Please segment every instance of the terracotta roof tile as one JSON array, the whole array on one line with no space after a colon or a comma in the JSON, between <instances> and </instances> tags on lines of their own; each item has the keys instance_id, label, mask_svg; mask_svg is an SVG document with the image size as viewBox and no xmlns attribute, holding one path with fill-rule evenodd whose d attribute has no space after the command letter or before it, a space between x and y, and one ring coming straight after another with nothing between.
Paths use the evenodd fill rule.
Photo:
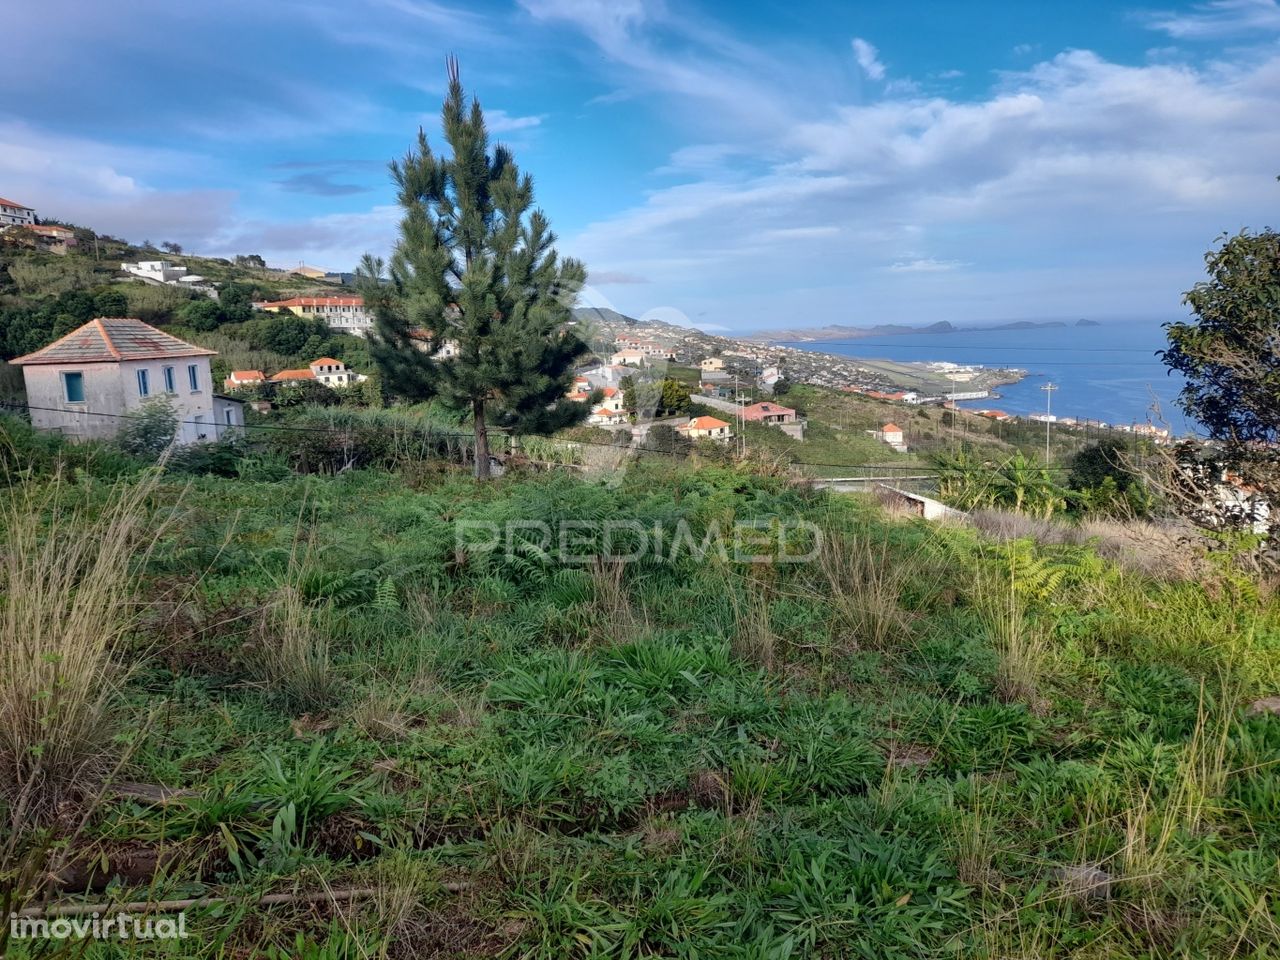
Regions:
<instances>
[{"instance_id":1,"label":"terracotta roof tile","mask_svg":"<svg viewBox=\"0 0 1280 960\"><path fill-rule=\"evenodd\" d=\"M87 323L58 340L37 351L10 361L16 365L35 364L91 363L206 356L216 355L216 351L194 346L136 319L128 318L99 318Z\"/></svg>"}]
</instances>

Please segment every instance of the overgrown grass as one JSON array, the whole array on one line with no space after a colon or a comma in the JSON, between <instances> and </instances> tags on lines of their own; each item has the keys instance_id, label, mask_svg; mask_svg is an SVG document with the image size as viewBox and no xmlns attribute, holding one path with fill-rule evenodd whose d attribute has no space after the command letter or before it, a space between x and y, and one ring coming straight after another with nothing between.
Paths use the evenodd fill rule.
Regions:
<instances>
[{"instance_id":1,"label":"overgrown grass","mask_svg":"<svg viewBox=\"0 0 1280 960\"><path fill-rule=\"evenodd\" d=\"M137 621L136 577L164 525L153 522L150 501L158 481L151 473L136 483L110 488L99 504L86 503L81 490L59 479L44 487L15 488L3 493L4 550L0 575L4 598L0 611L0 793L11 838L29 825L47 823L74 801L94 794L121 760L119 698L138 661L125 656L121 643Z\"/></svg>"},{"instance_id":2,"label":"overgrown grass","mask_svg":"<svg viewBox=\"0 0 1280 960\"><path fill-rule=\"evenodd\" d=\"M180 956L844 957L1262 957L1275 950L1280 822L1280 720L1244 710L1280 681L1280 619L1273 599L1226 573L1211 581L1152 578L1108 562L1087 542L1041 544L885 515L868 499L815 495L773 472L653 461L603 483L558 474L510 475L481 488L447 470L405 476L371 469L257 482L201 477L175 527L148 556L132 595L154 611L131 632L158 654L115 672L102 735L137 728L127 778L189 792L163 804L113 797L89 813L82 839L65 838L69 859L117 877L119 899L373 889L368 899L192 912ZM669 530L683 520L697 542L710 527L804 518L822 530L825 548L808 562L771 564L687 553L577 564L528 535L487 553L457 540L458 521L619 521ZM118 866L122 850L136 861L176 847L185 855L143 882ZM161 482L139 507L150 524L168 517L182 490ZM73 489L85 530L111 497L94 482ZM30 487L43 539L57 513L39 485Z\"/></svg>"}]
</instances>

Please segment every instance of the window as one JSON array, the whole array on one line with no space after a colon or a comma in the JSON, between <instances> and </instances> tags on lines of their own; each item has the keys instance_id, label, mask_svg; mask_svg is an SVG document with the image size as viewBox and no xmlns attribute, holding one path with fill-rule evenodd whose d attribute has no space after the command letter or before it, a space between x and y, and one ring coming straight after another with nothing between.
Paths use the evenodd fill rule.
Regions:
<instances>
[{"instance_id":1,"label":"window","mask_svg":"<svg viewBox=\"0 0 1280 960\"><path fill-rule=\"evenodd\" d=\"M139 369L137 372L137 379L139 396L145 397L149 395L149 372L145 369Z\"/></svg>"},{"instance_id":2,"label":"window","mask_svg":"<svg viewBox=\"0 0 1280 960\"><path fill-rule=\"evenodd\" d=\"M188 373L189 384L191 391L195 392L200 390L198 365L194 364L190 364L187 369Z\"/></svg>"},{"instance_id":3,"label":"window","mask_svg":"<svg viewBox=\"0 0 1280 960\"><path fill-rule=\"evenodd\" d=\"M65 398L67 402L76 403L84 402L84 391L83 374L79 372L65 372L63 376Z\"/></svg>"},{"instance_id":4,"label":"window","mask_svg":"<svg viewBox=\"0 0 1280 960\"><path fill-rule=\"evenodd\" d=\"M194 423L197 439L203 440L207 438L207 435L205 431L205 419L203 415L196 414L194 418Z\"/></svg>"},{"instance_id":5,"label":"window","mask_svg":"<svg viewBox=\"0 0 1280 960\"><path fill-rule=\"evenodd\" d=\"M176 393L176 388L174 367L170 366L165 366L163 370L164 388L166 393L172 394Z\"/></svg>"},{"instance_id":6,"label":"window","mask_svg":"<svg viewBox=\"0 0 1280 960\"><path fill-rule=\"evenodd\" d=\"M229 425L233 425L233 411L229 408L224 411L225 424Z\"/></svg>"}]
</instances>

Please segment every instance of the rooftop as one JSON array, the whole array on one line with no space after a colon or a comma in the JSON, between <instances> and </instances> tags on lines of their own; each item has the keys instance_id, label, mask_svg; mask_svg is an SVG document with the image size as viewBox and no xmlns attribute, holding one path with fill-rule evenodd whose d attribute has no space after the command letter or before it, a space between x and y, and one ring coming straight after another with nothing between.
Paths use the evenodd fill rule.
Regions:
<instances>
[{"instance_id":1,"label":"rooftop","mask_svg":"<svg viewBox=\"0 0 1280 960\"><path fill-rule=\"evenodd\" d=\"M195 346L161 331L137 319L129 318L98 318L85 324L58 340L34 352L10 361L14 364L109 363L124 361L216 355L216 351Z\"/></svg>"},{"instance_id":2,"label":"rooftop","mask_svg":"<svg viewBox=\"0 0 1280 960\"><path fill-rule=\"evenodd\" d=\"M30 210L34 209L15 201L1 197L0 198L0 205L12 207L26 210Z\"/></svg>"},{"instance_id":3,"label":"rooftop","mask_svg":"<svg viewBox=\"0 0 1280 960\"><path fill-rule=\"evenodd\" d=\"M702 430L710 430L726 428L730 425L726 422L710 416L701 416L691 419L687 425L679 429Z\"/></svg>"},{"instance_id":4,"label":"rooftop","mask_svg":"<svg viewBox=\"0 0 1280 960\"><path fill-rule=\"evenodd\" d=\"M334 297L296 297L279 301L262 301L257 304L260 308L283 307L332 306L363 306L363 298L358 296L336 296Z\"/></svg>"}]
</instances>

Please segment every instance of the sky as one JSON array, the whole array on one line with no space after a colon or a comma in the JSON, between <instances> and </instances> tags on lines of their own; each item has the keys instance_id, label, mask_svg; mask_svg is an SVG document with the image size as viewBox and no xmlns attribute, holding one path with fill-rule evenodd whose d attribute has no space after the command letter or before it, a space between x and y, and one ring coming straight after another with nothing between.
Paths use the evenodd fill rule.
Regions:
<instances>
[{"instance_id":1,"label":"sky","mask_svg":"<svg viewBox=\"0 0 1280 960\"><path fill-rule=\"evenodd\" d=\"M1202 276L1204 251L1225 231L1280 225L1280 0L1141 1L863 0L677 2L657 0L183 0L44 0L6 8L0 74L0 194L55 217L132 240L173 241L206 255L261 254L272 264L351 270L365 251L386 255L394 242L399 215L386 167L424 129L437 145L447 54L458 55L465 87L483 104L493 137L511 146L559 237L559 250L586 261L590 276L586 302L720 332L815 325L1181 316L1181 294Z\"/></svg>"}]
</instances>

